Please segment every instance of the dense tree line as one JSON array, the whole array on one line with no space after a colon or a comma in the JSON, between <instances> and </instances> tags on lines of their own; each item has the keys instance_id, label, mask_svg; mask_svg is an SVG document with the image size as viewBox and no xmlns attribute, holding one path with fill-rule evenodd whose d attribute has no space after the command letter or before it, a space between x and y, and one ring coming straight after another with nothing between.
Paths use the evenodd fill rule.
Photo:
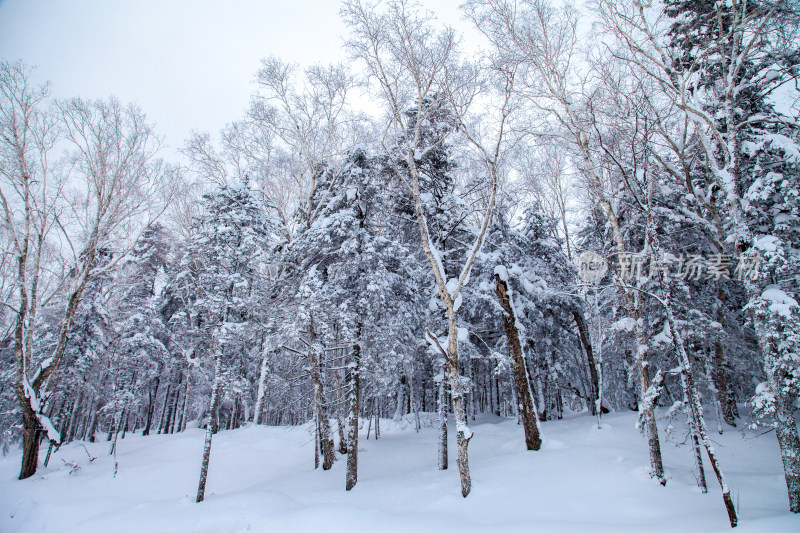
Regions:
<instances>
[{"instance_id":1,"label":"dense tree line","mask_svg":"<svg viewBox=\"0 0 800 533\"><path fill-rule=\"evenodd\" d=\"M576 410L600 418L610 410L637 410L654 479L667 484L661 452L665 418L684 417L688 433L687 455L705 492L704 454L718 480L732 527L737 523L736 509L708 433L759 424L776 428L792 512L800 512L800 447L796 420L800 390L800 143L797 108L783 109L775 95L793 94L800 71L797 5L787 1L727 2L665 0L663 4L598 0L590 5L596 47L582 46L578 11L541 0L469 0L462 9L486 40L481 58L465 58L455 32L412 3L397 0L377 7L350 0L341 9L351 32L347 48L363 69L356 74L341 66L298 68L274 58L264 59L250 109L215 137L199 132L185 143L183 168L157 158L158 140L139 108L110 100L53 100L24 64L3 62L0 71L0 163L3 251L0 427L4 449L23 444L22 480L37 472L40 442L50 442L46 461L64 442L107 438L111 454L126 433L173 433L197 426L207 429L197 501L202 501L214 433L246 424L313 424L317 464L328 470L339 454L347 454L347 491L356 486L359 429L378 438L380 418L406 419L419 430L429 411L439 419L439 468L447 468L447 413L455 419L462 496L470 494L469 424L479 412L517 417L527 449L540 450L542 422ZM368 117L354 109L354 95L364 89L385 107L383 116Z\"/></svg>"}]
</instances>

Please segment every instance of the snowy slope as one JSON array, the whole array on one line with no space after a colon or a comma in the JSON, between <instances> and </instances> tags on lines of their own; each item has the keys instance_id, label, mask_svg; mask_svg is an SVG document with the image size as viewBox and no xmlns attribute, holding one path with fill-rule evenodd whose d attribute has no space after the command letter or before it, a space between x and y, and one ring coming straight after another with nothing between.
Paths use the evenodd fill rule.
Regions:
<instances>
[{"instance_id":1,"label":"snowy slope","mask_svg":"<svg viewBox=\"0 0 800 533\"><path fill-rule=\"evenodd\" d=\"M351 493L344 492L344 460L339 460L331 472L314 471L312 441L305 428L248 427L215 435L205 503L193 503L203 442L203 430L192 429L181 435L129 436L119 442L119 474L113 478L114 462L104 441L86 446L98 458L91 463L80 442L63 447L34 478L18 482L19 451L0 460L0 532L195 532L372 531L502 532L509 531L725 531L730 529L712 471L707 470L710 494L701 495L691 474L689 449L664 442L665 464L672 477L665 489L647 477L647 449L634 427L635 413L611 414L600 431L591 417L579 416L542 424L545 444L540 452L525 451L521 428L512 420L483 416L472 426L476 434L469 447L474 489L466 500L460 496L453 434L450 438L451 470L436 471L436 438L432 427L415 434L411 425L383 420L381 440L362 440L358 484ZM740 531L800 532L800 516L790 515L775 436L730 430L715 440L740 513ZM81 465L72 475L63 460Z\"/></svg>"}]
</instances>

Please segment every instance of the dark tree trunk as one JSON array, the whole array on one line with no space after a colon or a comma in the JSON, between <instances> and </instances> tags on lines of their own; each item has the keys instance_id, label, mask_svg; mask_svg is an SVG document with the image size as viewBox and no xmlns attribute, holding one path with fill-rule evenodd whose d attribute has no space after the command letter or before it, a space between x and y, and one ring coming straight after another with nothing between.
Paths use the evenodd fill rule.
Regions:
<instances>
[{"instance_id":1,"label":"dark tree trunk","mask_svg":"<svg viewBox=\"0 0 800 533\"><path fill-rule=\"evenodd\" d=\"M725 373L724 354L721 333L725 326L725 320L724 307L726 300L726 293L721 285L718 290L718 300L717 321L720 325L720 333L715 337L714 352L714 384L717 394L717 398L724 422L733 427L736 427L735 418L731 406Z\"/></svg>"},{"instance_id":2,"label":"dark tree trunk","mask_svg":"<svg viewBox=\"0 0 800 533\"><path fill-rule=\"evenodd\" d=\"M74 404L67 428L65 438L67 439L62 438L62 442L72 442L74 439L78 424L78 415L81 411L80 407L83 400L83 392L81 389Z\"/></svg>"},{"instance_id":3,"label":"dark tree trunk","mask_svg":"<svg viewBox=\"0 0 800 533\"><path fill-rule=\"evenodd\" d=\"M155 381L153 389L148 391L148 404L145 427L142 434L143 436L147 436L150 432L154 414L155 408L156 399L158 394L158 390L160 383L160 378L161 377L157 376L154 381Z\"/></svg>"},{"instance_id":4,"label":"dark tree trunk","mask_svg":"<svg viewBox=\"0 0 800 533\"><path fill-rule=\"evenodd\" d=\"M164 427L165 417L168 408L171 388L171 383L170 385L169 381L165 393L164 400L161 412L159 419L158 433L161 434Z\"/></svg>"},{"instance_id":5,"label":"dark tree trunk","mask_svg":"<svg viewBox=\"0 0 800 533\"><path fill-rule=\"evenodd\" d=\"M179 377L179 380L174 389L173 396L173 400L170 406L169 412L166 425L164 432L170 434L174 433L174 425L176 421L178 405L179 405L180 393L180 385L181 381Z\"/></svg>"},{"instance_id":6,"label":"dark tree trunk","mask_svg":"<svg viewBox=\"0 0 800 533\"><path fill-rule=\"evenodd\" d=\"M579 310L574 310L573 314L577 327L580 340L586 355L592 389L591 394L590 410L592 415L596 415L598 406L603 411L603 407L599 405L599 381L597 367L594 358L593 350L584 316ZM602 412L608 412L606 409Z\"/></svg>"},{"instance_id":7,"label":"dark tree trunk","mask_svg":"<svg viewBox=\"0 0 800 533\"><path fill-rule=\"evenodd\" d=\"M314 435L315 465L315 469L318 469L320 466L320 451L321 445L320 440L319 421L319 417L315 412L315 424Z\"/></svg>"},{"instance_id":8,"label":"dark tree trunk","mask_svg":"<svg viewBox=\"0 0 800 533\"><path fill-rule=\"evenodd\" d=\"M499 376L494 376L495 394L495 413L497 416L501 416L501 410L500 387L500 381Z\"/></svg>"},{"instance_id":9,"label":"dark tree trunk","mask_svg":"<svg viewBox=\"0 0 800 533\"><path fill-rule=\"evenodd\" d=\"M162 427L159 429L159 433L168 434L171 427L174 414L174 409L176 402L176 392L177 386L172 391L171 395L169 395L165 398L165 402L166 414L162 423Z\"/></svg>"},{"instance_id":10,"label":"dark tree trunk","mask_svg":"<svg viewBox=\"0 0 800 533\"><path fill-rule=\"evenodd\" d=\"M95 403L95 406L91 422L89 426L88 433L87 437L88 437L89 442L93 443L96 441L95 434L97 430L97 427L100 416L100 411L104 405L102 400L98 398Z\"/></svg>"},{"instance_id":11,"label":"dark tree trunk","mask_svg":"<svg viewBox=\"0 0 800 533\"><path fill-rule=\"evenodd\" d=\"M531 392L524 361L513 309L506 282L495 274L496 288L496 294L503 311L503 321L507 338L511 353L512 370L514 375L514 382L518 408L524 430L526 446L528 450L540 450L542 442L538 431L537 415L533 406Z\"/></svg>"},{"instance_id":12,"label":"dark tree trunk","mask_svg":"<svg viewBox=\"0 0 800 533\"><path fill-rule=\"evenodd\" d=\"M40 444L40 432L38 426L38 421L33 411L23 413L23 453L21 471L19 477L20 480L25 479L34 475L37 469Z\"/></svg>"},{"instance_id":13,"label":"dark tree trunk","mask_svg":"<svg viewBox=\"0 0 800 533\"><path fill-rule=\"evenodd\" d=\"M372 428L372 423L373 417L370 413L368 416L368 425L366 439L369 440L369 438Z\"/></svg>"}]
</instances>

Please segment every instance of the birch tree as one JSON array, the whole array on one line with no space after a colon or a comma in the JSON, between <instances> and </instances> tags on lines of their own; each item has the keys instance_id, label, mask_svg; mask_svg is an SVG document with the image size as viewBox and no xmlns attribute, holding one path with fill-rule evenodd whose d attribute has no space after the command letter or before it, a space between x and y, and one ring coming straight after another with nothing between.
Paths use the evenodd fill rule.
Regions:
<instances>
[{"instance_id":1,"label":"birch tree","mask_svg":"<svg viewBox=\"0 0 800 533\"><path fill-rule=\"evenodd\" d=\"M49 109L47 87L34 87L30 79L31 70L21 63L4 63L0 67L0 121L3 227L8 236L17 265L14 281L15 293L13 300L5 303L15 312L15 385L24 423L24 449L20 479L32 476L37 468L39 430L43 430L51 441L59 442L51 423L42 411L49 391L54 387L65 350L71 324L87 284L115 266L131 249L138 237L163 210L169 197L168 180L175 171L156 157L160 143L141 111L134 106L124 106L114 99L94 101L75 99L58 102L57 106ZM57 293L65 303L59 314L57 340L49 354L36 354L33 349L38 329L37 314L43 303L49 302ZM57 140L62 140L67 151L66 159L56 169L52 163ZM97 264L98 255L106 250L114 250L113 260Z\"/></svg>"},{"instance_id":2,"label":"birch tree","mask_svg":"<svg viewBox=\"0 0 800 533\"><path fill-rule=\"evenodd\" d=\"M453 29L437 27L432 16L406 1L390 1L381 12L356 0L344 4L342 13L353 34L348 45L354 56L364 61L386 108L389 121L387 132L399 144L405 169L395 166L395 174L405 185L411 197L424 251L430 265L442 303L447 313L447 332L446 363L456 424L458 454L457 463L461 480L461 494L466 497L471 489L468 455L468 444L473 435L468 425L462 381L459 364L458 309L461 304L461 289L467 281L475 258L481 247L491 216L500 182L506 122L511 111L510 100L514 73L500 69L492 71L501 102L490 110L496 114L481 122L471 121L470 110L484 85L477 69L459 61L456 36ZM474 242L468 248L457 272L448 275L439 251L430 236L428 221L423 208L418 161L454 134L457 129L476 151L486 173L485 202L478 208ZM425 104L440 98L446 100L456 119L452 127L439 130L439 135L425 144L420 142L422 129L435 118L427 114L436 107Z\"/></svg>"},{"instance_id":3,"label":"birch tree","mask_svg":"<svg viewBox=\"0 0 800 533\"><path fill-rule=\"evenodd\" d=\"M357 86L355 77L342 65L315 65L304 70L301 77L297 65L287 63L275 57L264 58L256 77L258 90L254 96L246 120L272 136L275 144L279 139L290 158L285 162L292 170L285 176L292 181L289 189L293 195L294 208L299 210L300 214L295 221L287 220L292 225L299 221L302 228L308 228L313 223L331 190L337 183L339 164L358 137L358 122L350 107L350 101ZM321 185L318 178L324 166L333 173L333 179L328 180L321 195L317 190ZM323 199L312 206L311 197L319 196ZM289 241L294 228L289 228Z\"/></svg>"}]
</instances>

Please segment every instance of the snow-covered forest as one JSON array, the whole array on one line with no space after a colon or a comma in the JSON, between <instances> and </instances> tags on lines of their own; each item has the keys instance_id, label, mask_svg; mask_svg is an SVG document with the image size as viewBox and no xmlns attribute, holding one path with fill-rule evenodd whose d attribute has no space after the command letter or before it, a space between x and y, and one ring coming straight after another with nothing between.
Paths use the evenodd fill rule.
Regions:
<instances>
[{"instance_id":1,"label":"snow-covered forest","mask_svg":"<svg viewBox=\"0 0 800 533\"><path fill-rule=\"evenodd\" d=\"M157 129L137 105L115 99L57 98L25 59L0 62L0 447L1 529L59 531L56 508L78 508L94 487L132 501L162 498L152 518L128 516L133 530L239 531L268 526L246 512L228 520L219 491L240 490L236 509L296 507L302 528L332 520L381 531L391 526L368 513L388 513L375 492L408 504L404 528L476 530L621 530L749 527L756 530L797 530L800 499L800 5L793 0L593 0L579 7L552 0L466 0L460 11L472 30L466 37L413 1L344 1L346 64L295 65L265 52L248 109L218 132L195 131L176 154L167 154ZM122 530L113 518L68 524L76 530ZM595 500L579 521L572 498ZM623 475L609 466L635 456ZM294 490L308 498L289 501L279 490ZM242 462L221 455L235 449Z\"/></svg>"}]
</instances>

